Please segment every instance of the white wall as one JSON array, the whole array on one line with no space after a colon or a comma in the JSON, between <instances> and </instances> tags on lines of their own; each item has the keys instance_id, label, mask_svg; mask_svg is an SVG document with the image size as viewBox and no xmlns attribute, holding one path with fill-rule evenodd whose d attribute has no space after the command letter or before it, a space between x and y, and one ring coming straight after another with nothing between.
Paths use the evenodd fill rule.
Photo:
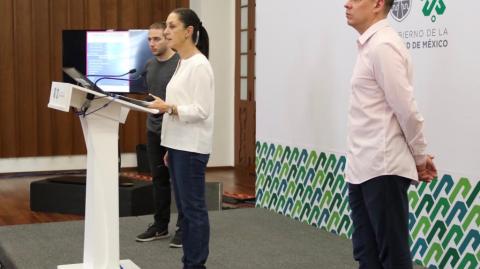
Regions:
<instances>
[{"instance_id":1,"label":"white wall","mask_svg":"<svg viewBox=\"0 0 480 269\"><path fill-rule=\"evenodd\" d=\"M287 0L257 0L256 65L256 105L256 131L257 141L268 142L308 149L312 149L343 154L346 142L346 127L349 83L352 69L356 58L355 31L345 23L345 10L338 1L303 0L301 13L291 11L291 2ZM276 7L275 12L271 12L272 5ZM280 27L281 31L271 30Z\"/></svg>"},{"instance_id":2,"label":"white wall","mask_svg":"<svg viewBox=\"0 0 480 269\"><path fill-rule=\"evenodd\" d=\"M210 41L210 61L214 70L216 91L215 108L215 122L213 152L210 159L209 166L234 166L234 84L235 38L235 1L231 0L190 0L190 7L195 11L202 21L203 26L208 30Z\"/></svg>"},{"instance_id":3,"label":"white wall","mask_svg":"<svg viewBox=\"0 0 480 269\"><path fill-rule=\"evenodd\" d=\"M20 172L43 171L77 170L86 169L86 155L73 155L69 156L41 157L10 158L4 158L0 159L0 173L13 173ZM136 154L132 153L125 154L122 154L121 159L122 163L122 167L136 167Z\"/></svg>"},{"instance_id":4,"label":"white wall","mask_svg":"<svg viewBox=\"0 0 480 269\"><path fill-rule=\"evenodd\" d=\"M209 34L210 40L210 59L215 75L216 88L215 111L215 124L213 150L208 166L213 167L234 165L234 88L235 18L235 1L231 0L190 0L191 7L198 15ZM76 155L74 156L40 157L20 158L0 158L0 173L26 172L33 171L74 170L86 168L86 155ZM136 156L133 152L128 154L122 154L122 167L137 167Z\"/></svg>"}]
</instances>

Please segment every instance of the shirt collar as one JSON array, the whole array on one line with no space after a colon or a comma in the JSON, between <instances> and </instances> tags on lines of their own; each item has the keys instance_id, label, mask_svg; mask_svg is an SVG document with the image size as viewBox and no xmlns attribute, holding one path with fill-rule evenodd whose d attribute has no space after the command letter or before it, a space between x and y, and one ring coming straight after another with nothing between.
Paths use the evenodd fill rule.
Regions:
<instances>
[{"instance_id":1,"label":"shirt collar","mask_svg":"<svg viewBox=\"0 0 480 269\"><path fill-rule=\"evenodd\" d=\"M389 24L388 19L385 18L377 22L372 25L357 39L357 43L359 47L363 46L373 35L381 29L386 27L390 25Z\"/></svg>"}]
</instances>

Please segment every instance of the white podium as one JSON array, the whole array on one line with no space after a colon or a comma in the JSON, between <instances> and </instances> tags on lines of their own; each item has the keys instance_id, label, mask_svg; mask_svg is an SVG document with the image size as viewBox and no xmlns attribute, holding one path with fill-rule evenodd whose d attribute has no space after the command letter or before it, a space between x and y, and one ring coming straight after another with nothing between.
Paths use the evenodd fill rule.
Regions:
<instances>
[{"instance_id":1,"label":"white podium","mask_svg":"<svg viewBox=\"0 0 480 269\"><path fill-rule=\"evenodd\" d=\"M72 107L77 110L81 110L87 100L87 94L92 94L94 98L90 104L85 116L79 115L87 149L87 167L84 244L83 263L79 264L59 265L57 269L119 269L135 269L140 268L130 260L119 260L119 226L118 151L118 135L119 123L124 123L130 109L150 113L158 113L157 109L150 109L122 100L99 93L73 84L58 82L52 82L50 98L48 107L67 112Z\"/></svg>"}]
</instances>

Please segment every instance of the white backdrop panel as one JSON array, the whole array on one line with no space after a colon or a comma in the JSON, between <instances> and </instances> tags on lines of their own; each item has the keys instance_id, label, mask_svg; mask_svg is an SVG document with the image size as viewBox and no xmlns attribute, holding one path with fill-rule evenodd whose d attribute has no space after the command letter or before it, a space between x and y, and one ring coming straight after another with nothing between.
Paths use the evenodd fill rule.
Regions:
<instances>
[{"instance_id":1,"label":"white backdrop panel","mask_svg":"<svg viewBox=\"0 0 480 269\"><path fill-rule=\"evenodd\" d=\"M344 1L327 1L303 0L294 2L285 0L259 0L257 4L256 68L257 140L262 141L325 151L345 153L346 125L350 78L355 60L357 32L346 24ZM480 2L463 0L443 0L446 8L444 13L436 16L436 22L421 12L425 1L412 0L408 16L400 23L388 16L393 26L410 44L414 67L414 85L419 108L426 121L426 133L429 144L429 152L434 153L440 171L476 177L480 174L480 140L480 75L478 45L480 38L476 32L480 25L476 18ZM446 48L428 48L428 40L446 43ZM414 42L422 48L411 48Z\"/></svg>"}]
</instances>

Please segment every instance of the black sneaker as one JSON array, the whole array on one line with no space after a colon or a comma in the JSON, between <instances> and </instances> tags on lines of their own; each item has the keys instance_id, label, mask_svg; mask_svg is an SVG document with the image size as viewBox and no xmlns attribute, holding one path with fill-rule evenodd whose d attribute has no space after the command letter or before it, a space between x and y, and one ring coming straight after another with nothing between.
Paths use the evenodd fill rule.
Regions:
<instances>
[{"instance_id":1,"label":"black sneaker","mask_svg":"<svg viewBox=\"0 0 480 269\"><path fill-rule=\"evenodd\" d=\"M174 236L170 242L169 246L172 248L181 248L183 247L182 240L182 234L181 230L177 230Z\"/></svg>"},{"instance_id":2,"label":"black sneaker","mask_svg":"<svg viewBox=\"0 0 480 269\"><path fill-rule=\"evenodd\" d=\"M170 237L170 234L168 233L168 229L163 230L159 230L156 226L152 225L149 225L148 229L144 232L136 237L136 241L142 242L146 242L154 240L167 238Z\"/></svg>"}]
</instances>

